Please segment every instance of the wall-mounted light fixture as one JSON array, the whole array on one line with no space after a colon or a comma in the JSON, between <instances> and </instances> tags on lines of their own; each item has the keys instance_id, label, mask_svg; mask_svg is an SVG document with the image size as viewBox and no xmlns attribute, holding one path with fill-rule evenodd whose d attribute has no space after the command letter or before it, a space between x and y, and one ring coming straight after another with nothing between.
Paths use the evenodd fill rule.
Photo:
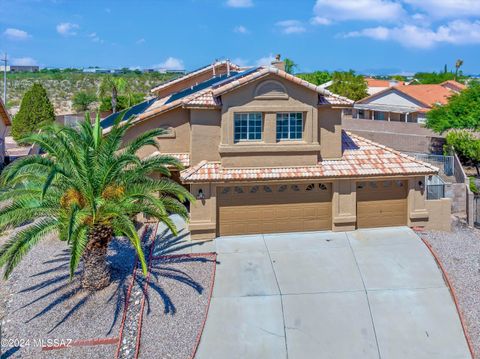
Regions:
<instances>
[{"instance_id":1,"label":"wall-mounted light fixture","mask_svg":"<svg viewBox=\"0 0 480 359\"><path fill-rule=\"evenodd\" d=\"M197 195L197 199L202 200L206 199L205 198L205 195L202 189L199 189Z\"/></svg>"},{"instance_id":2,"label":"wall-mounted light fixture","mask_svg":"<svg viewBox=\"0 0 480 359\"><path fill-rule=\"evenodd\" d=\"M423 190L424 189L424 185L423 181L419 180L421 181L418 181L418 186L421 187L419 188Z\"/></svg>"}]
</instances>

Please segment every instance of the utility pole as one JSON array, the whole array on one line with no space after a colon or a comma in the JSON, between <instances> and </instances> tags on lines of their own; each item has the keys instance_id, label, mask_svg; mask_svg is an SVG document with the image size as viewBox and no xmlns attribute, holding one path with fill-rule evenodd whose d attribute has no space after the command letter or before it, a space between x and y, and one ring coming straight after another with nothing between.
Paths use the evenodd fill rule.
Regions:
<instances>
[{"instance_id":1,"label":"utility pole","mask_svg":"<svg viewBox=\"0 0 480 359\"><path fill-rule=\"evenodd\" d=\"M7 71L7 53L4 54L4 59L0 60L3 62L4 66L4 81L3 101L6 106L7 98L7 75L6 77Z\"/></svg>"}]
</instances>

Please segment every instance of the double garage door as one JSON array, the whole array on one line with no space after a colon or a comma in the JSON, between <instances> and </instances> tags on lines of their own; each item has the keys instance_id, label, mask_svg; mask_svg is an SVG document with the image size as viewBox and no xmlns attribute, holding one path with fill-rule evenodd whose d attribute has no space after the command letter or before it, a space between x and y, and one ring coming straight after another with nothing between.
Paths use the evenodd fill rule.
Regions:
<instances>
[{"instance_id":1,"label":"double garage door","mask_svg":"<svg viewBox=\"0 0 480 359\"><path fill-rule=\"evenodd\" d=\"M236 186L222 187L218 189L217 197L218 205L218 231L220 236L242 234L271 233L330 230L332 227L332 189L330 183L308 183L306 184L293 184Z\"/></svg>"},{"instance_id":2,"label":"double garage door","mask_svg":"<svg viewBox=\"0 0 480 359\"><path fill-rule=\"evenodd\" d=\"M316 182L299 184L263 184L243 186L234 186L218 187L217 192L217 200L218 210L217 214L218 232L219 236L248 234L294 232L332 230L332 187L331 183ZM369 181L357 183L357 228L366 228L407 225L407 190L406 181L392 181Z\"/></svg>"}]
</instances>

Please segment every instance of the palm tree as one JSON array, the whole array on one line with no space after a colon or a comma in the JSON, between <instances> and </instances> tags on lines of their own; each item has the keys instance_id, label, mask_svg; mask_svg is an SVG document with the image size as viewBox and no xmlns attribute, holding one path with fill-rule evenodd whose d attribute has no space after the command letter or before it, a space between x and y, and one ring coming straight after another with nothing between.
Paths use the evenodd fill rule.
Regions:
<instances>
[{"instance_id":1,"label":"palm tree","mask_svg":"<svg viewBox=\"0 0 480 359\"><path fill-rule=\"evenodd\" d=\"M292 60L288 58L285 58L284 62L285 66L285 71L290 74L293 74L295 68L297 68L297 64Z\"/></svg>"},{"instance_id":2,"label":"palm tree","mask_svg":"<svg viewBox=\"0 0 480 359\"><path fill-rule=\"evenodd\" d=\"M463 60L459 59L458 59L455 64L456 71L455 72L455 81L457 80L458 74L460 68L463 64Z\"/></svg>"},{"instance_id":3,"label":"palm tree","mask_svg":"<svg viewBox=\"0 0 480 359\"><path fill-rule=\"evenodd\" d=\"M8 277L16 266L34 245L53 232L70 246L70 277L74 275L79 263L83 262L81 282L84 289L98 290L110 284L110 272L106 257L108 244L115 236L126 236L136 251L145 274L147 270L140 239L135 228L135 217L139 214L151 216L166 224L175 235L177 230L169 215L178 214L187 220L188 214L183 202L193 199L190 193L182 186L167 177L171 174L168 167L183 168L178 160L168 156L156 156L141 160L135 153L144 146L157 146L154 138L164 133L161 128L147 131L122 148L124 133L132 126L131 120L120 123L120 118L107 134L103 135L98 116L94 125L87 116L78 129L49 125L42 132L25 137L25 141L37 144L46 154L26 157L18 160L6 167L0 178L5 188L0 197L0 201L8 201L0 211L0 231L18 226L35 218L34 222L22 229L0 248L0 267L5 267L4 277ZM163 176L156 180L151 177L152 172Z\"/></svg>"},{"instance_id":4,"label":"palm tree","mask_svg":"<svg viewBox=\"0 0 480 359\"><path fill-rule=\"evenodd\" d=\"M106 75L102 80L99 87L98 94L100 98L104 97L108 95L111 96L111 100L112 110L115 114L117 107L118 99L118 95L126 90L127 86L127 82L124 78L120 77L115 77L110 75Z\"/></svg>"}]
</instances>

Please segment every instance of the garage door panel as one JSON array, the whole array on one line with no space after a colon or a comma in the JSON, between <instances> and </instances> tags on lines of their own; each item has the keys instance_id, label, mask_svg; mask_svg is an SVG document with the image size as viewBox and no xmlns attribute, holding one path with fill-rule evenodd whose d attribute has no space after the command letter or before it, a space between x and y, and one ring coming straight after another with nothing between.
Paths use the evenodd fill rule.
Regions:
<instances>
[{"instance_id":1,"label":"garage door panel","mask_svg":"<svg viewBox=\"0 0 480 359\"><path fill-rule=\"evenodd\" d=\"M259 186L254 197L247 186L243 188L246 195L242 197L239 191L219 189L218 194L218 229L219 235L251 234L260 233L274 233L300 231L330 230L332 226L331 185L325 185L323 189L316 183L314 190L307 193L301 190L306 186L299 185L295 187L288 185L286 190L285 185L267 187L273 191L262 193L264 186Z\"/></svg>"},{"instance_id":2,"label":"garage door panel","mask_svg":"<svg viewBox=\"0 0 480 359\"><path fill-rule=\"evenodd\" d=\"M357 187L357 228L364 228L407 225L407 198L406 183L402 181L379 181L363 184Z\"/></svg>"}]
</instances>

